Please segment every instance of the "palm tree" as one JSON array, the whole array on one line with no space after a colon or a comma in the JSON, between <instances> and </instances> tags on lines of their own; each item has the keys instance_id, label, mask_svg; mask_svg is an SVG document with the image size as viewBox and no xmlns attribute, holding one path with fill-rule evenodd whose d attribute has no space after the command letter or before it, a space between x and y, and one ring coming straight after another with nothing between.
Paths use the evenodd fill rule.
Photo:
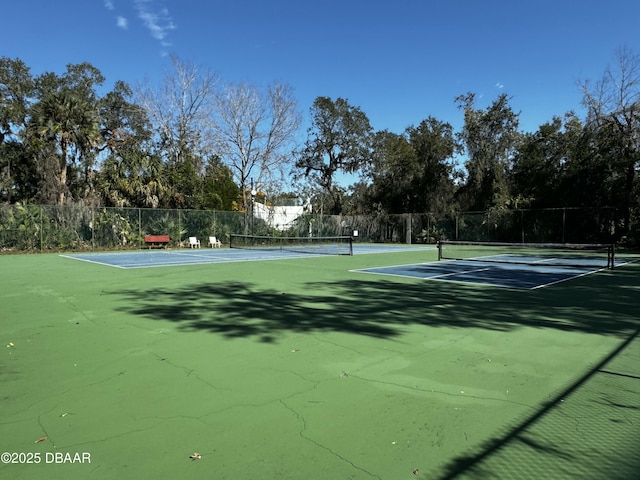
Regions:
<instances>
[{"instance_id":1,"label":"palm tree","mask_svg":"<svg viewBox=\"0 0 640 480\"><path fill-rule=\"evenodd\" d=\"M102 193L107 202L115 206L124 207L128 206L157 208L166 196L168 191L164 177L164 172L162 162L159 156L149 154L137 148L122 149L119 156L111 155L105 160L99 176L99 186Z\"/></svg>"},{"instance_id":2,"label":"palm tree","mask_svg":"<svg viewBox=\"0 0 640 480\"><path fill-rule=\"evenodd\" d=\"M54 172L55 178L44 178L46 182L57 182L57 204L62 205L65 201L65 197L68 190L67 180L69 165L83 161L85 168L90 168L93 164L96 148L100 142L97 111L93 101L75 95L70 91L64 90L46 94L40 102L34 106L33 114L31 118L32 134L36 136L41 143L42 150L53 147Z\"/></svg>"}]
</instances>

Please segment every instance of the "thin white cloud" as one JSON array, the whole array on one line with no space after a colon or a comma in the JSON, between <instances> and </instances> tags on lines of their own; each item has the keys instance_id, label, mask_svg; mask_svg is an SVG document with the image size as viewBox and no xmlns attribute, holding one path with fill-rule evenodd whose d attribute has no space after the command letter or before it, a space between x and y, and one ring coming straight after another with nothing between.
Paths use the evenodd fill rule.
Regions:
<instances>
[{"instance_id":1,"label":"thin white cloud","mask_svg":"<svg viewBox=\"0 0 640 480\"><path fill-rule=\"evenodd\" d=\"M495 86L499 89L503 89L504 87L504 85L503 84L498 82Z\"/></svg>"},{"instance_id":2,"label":"thin white cloud","mask_svg":"<svg viewBox=\"0 0 640 480\"><path fill-rule=\"evenodd\" d=\"M104 3L105 8L106 8L109 10L114 10L114 3L110 0L105 0Z\"/></svg>"},{"instance_id":3,"label":"thin white cloud","mask_svg":"<svg viewBox=\"0 0 640 480\"><path fill-rule=\"evenodd\" d=\"M125 17L119 16L118 16L116 20L117 24L118 27L126 30L128 27L128 21Z\"/></svg>"},{"instance_id":4,"label":"thin white cloud","mask_svg":"<svg viewBox=\"0 0 640 480\"><path fill-rule=\"evenodd\" d=\"M162 42L164 46L168 45L165 39L170 31L177 29L169 13L168 9L164 8L158 9L154 7L154 1L150 0L135 0L135 6L139 17L153 38Z\"/></svg>"}]
</instances>

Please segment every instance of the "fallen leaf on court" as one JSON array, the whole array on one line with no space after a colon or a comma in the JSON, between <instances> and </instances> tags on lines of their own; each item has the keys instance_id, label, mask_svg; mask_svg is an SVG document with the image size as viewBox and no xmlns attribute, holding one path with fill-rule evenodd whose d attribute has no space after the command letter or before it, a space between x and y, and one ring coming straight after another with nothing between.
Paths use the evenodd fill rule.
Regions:
<instances>
[{"instance_id":1,"label":"fallen leaf on court","mask_svg":"<svg viewBox=\"0 0 640 480\"><path fill-rule=\"evenodd\" d=\"M45 436L45 437L38 438L34 443L40 443L48 440L48 437Z\"/></svg>"}]
</instances>

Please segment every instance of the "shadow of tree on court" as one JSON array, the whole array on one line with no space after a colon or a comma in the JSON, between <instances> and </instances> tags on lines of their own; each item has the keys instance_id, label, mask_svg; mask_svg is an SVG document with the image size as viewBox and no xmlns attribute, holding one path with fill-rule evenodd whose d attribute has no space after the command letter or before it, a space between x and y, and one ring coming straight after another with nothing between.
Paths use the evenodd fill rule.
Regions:
<instances>
[{"instance_id":1,"label":"shadow of tree on court","mask_svg":"<svg viewBox=\"0 0 640 480\"><path fill-rule=\"evenodd\" d=\"M507 426L503 433L487 440L474 451L452 459L444 466L442 475L438 476L439 480L452 480L459 478L551 478L559 471L572 472L573 476L588 479L632 480L640 478L640 458L637 454L640 430L636 403L640 392L640 373L637 362L633 362L633 372L627 370L629 365L616 365L617 357L626 354L636 358L640 347L640 327L606 357L567 387L518 424ZM615 379L609 382L607 377Z\"/></svg>"},{"instance_id":2,"label":"shadow of tree on court","mask_svg":"<svg viewBox=\"0 0 640 480\"><path fill-rule=\"evenodd\" d=\"M640 306L640 283L637 267L611 273L605 272L582 281L573 281L538 290L526 291L430 281L416 281L390 280L386 277L365 275L340 281L316 281L292 286L291 282L260 284L244 281L196 282L173 288L128 289L109 292L123 300L119 311L179 324L181 329L209 331L230 338L255 337L263 341L275 341L280 331L305 332L336 331L378 337L391 337L402 333L404 325L419 324L434 327L479 328L506 331L525 326L605 334L621 334L634 330L640 323L637 313Z\"/></svg>"},{"instance_id":3,"label":"shadow of tree on court","mask_svg":"<svg viewBox=\"0 0 640 480\"><path fill-rule=\"evenodd\" d=\"M344 280L316 281L296 284L290 279L269 281L195 281L178 287L127 289L107 292L117 298L120 311L150 319L175 323L183 330L210 332L228 338L252 338L264 342L277 342L279 335L285 332L313 333L318 332L340 332L384 338L402 335L408 325L425 325L425 335L434 328L487 329L506 332L524 327L582 332L630 338L640 329L640 265L636 265L611 272L605 272L541 289L528 291L430 281L421 281L355 274ZM571 423L573 416L586 418L593 413L566 411L572 405L561 401L584 387L604 365L604 361L519 423L508 425L473 451L453 458L440 469L440 479L489 477L509 470L511 461L519 461L517 456L504 459L497 454L512 446L517 453L523 446L538 456L532 465L541 458L571 464L574 455L579 462L583 451L553 442L554 436L547 431L549 423L541 421L560 406ZM622 444L618 464L608 468L612 479L628 478L627 472L637 471L639 459L633 456L638 439ZM610 400L612 410L629 407L618 400ZM523 462L531 461L531 456L524 456Z\"/></svg>"}]
</instances>

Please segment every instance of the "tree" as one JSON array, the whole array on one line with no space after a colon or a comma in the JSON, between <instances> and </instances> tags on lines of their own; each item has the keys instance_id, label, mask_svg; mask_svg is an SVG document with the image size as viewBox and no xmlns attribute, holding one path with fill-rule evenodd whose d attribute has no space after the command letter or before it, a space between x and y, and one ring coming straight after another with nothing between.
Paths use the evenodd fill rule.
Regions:
<instances>
[{"instance_id":1,"label":"tree","mask_svg":"<svg viewBox=\"0 0 640 480\"><path fill-rule=\"evenodd\" d=\"M451 124L429 117L416 126L408 127L402 135L385 131L375 132L372 161L365 170L365 176L369 182L368 186L364 183L358 184L354 191L356 200L361 211L372 211L396 214L405 213L449 213L454 207L454 177L456 173L452 159L457 147Z\"/></svg>"},{"instance_id":2,"label":"tree","mask_svg":"<svg viewBox=\"0 0 640 480\"><path fill-rule=\"evenodd\" d=\"M166 183L162 180L163 166L160 157L152 153L152 147L150 143L152 136L150 121L144 109L132 101L133 92L126 83L119 81L114 84L114 89L99 100L100 122L100 129L103 140L102 149L107 155L102 163L102 167L98 175L98 186L105 205L121 206L158 207L166 191Z\"/></svg>"},{"instance_id":3,"label":"tree","mask_svg":"<svg viewBox=\"0 0 640 480\"><path fill-rule=\"evenodd\" d=\"M290 152L293 146L293 141L301 120L291 87L278 83L271 84L265 92L252 85L241 83L227 85L216 97L216 111L213 120L213 128L217 154L231 168L240 187L243 209L248 212L249 203L248 188L251 183L262 184L282 176L290 160Z\"/></svg>"},{"instance_id":4,"label":"tree","mask_svg":"<svg viewBox=\"0 0 640 480\"><path fill-rule=\"evenodd\" d=\"M99 101L100 126L101 134L104 140L103 150L107 150L110 155L117 155L119 151L130 148L133 146L140 147L152 139L152 127L146 111L132 99L133 91L125 82L117 81L113 90L104 95Z\"/></svg>"},{"instance_id":5,"label":"tree","mask_svg":"<svg viewBox=\"0 0 640 480\"><path fill-rule=\"evenodd\" d=\"M24 128L28 110L29 103L34 93L35 88L33 79L27 66L21 60L2 57L0 60L0 142L7 140L14 139Z\"/></svg>"},{"instance_id":6,"label":"tree","mask_svg":"<svg viewBox=\"0 0 640 480\"><path fill-rule=\"evenodd\" d=\"M359 210L366 213L381 212L393 214L404 213L412 211L413 184L418 173L416 153L405 136L393 133L386 130L375 133L373 137L373 150L372 159L365 169L365 176L369 182L356 185L354 192L360 206Z\"/></svg>"},{"instance_id":7,"label":"tree","mask_svg":"<svg viewBox=\"0 0 640 480\"><path fill-rule=\"evenodd\" d=\"M594 141L593 150L601 158L606 159L607 167L610 172L612 199L622 212L622 228L625 233L630 231L633 211L640 208L638 197L638 173L640 169L640 55L634 54L629 48L621 48L616 55L617 64L615 69L607 68L602 78L593 85L587 81L582 83L583 103L587 109L587 117L586 128L590 130L591 137Z\"/></svg>"},{"instance_id":8,"label":"tree","mask_svg":"<svg viewBox=\"0 0 640 480\"><path fill-rule=\"evenodd\" d=\"M0 203L9 203L32 200L37 196L38 190L38 175L36 165L25 144L17 140L6 140L0 143Z\"/></svg>"},{"instance_id":9,"label":"tree","mask_svg":"<svg viewBox=\"0 0 640 480\"><path fill-rule=\"evenodd\" d=\"M134 146L120 149L117 155L110 155L104 162L98 176L98 185L106 206L130 207L128 206L155 208L159 207L168 194L168 187L164 177L164 166L160 157L146 152Z\"/></svg>"},{"instance_id":10,"label":"tree","mask_svg":"<svg viewBox=\"0 0 640 480\"><path fill-rule=\"evenodd\" d=\"M431 116L420 123L418 127L411 127L407 129L408 140L414 151L418 169L417 174L414 178L413 188L415 201L411 212L450 213L453 207L454 187L454 177L455 171L453 161L454 154L459 148L453 133L453 127L448 123L439 121Z\"/></svg>"},{"instance_id":11,"label":"tree","mask_svg":"<svg viewBox=\"0 0 640 480\"><path fill-rule=\"evenodd\" d=\"M313 178L329 199L329 213L338 214L342 210L339 190L334 187L334 178L337 172L354 173L363 168L372 158L372 145L373 139L372 128L368 118L361 109L350 105L347 100L339 98L334 101L327 97L317 97L311 108L312 126L308 129L306 142L303 148L297 154L296 168L303 170L304 176Z\"/></svg>"},{"instance_id":12,"label":"tree","mask_svg":"<svg viewBox=\"0 0 640 480\"><path fill-rule=\"evenodd\" d=\"M204 170L204 160L213 150L211 136L208 132L215 90L218 80L218 76L207 71L202 71L195 65L182 61L176 56L170 56L173 70L168 73L159 87L148 85L136 87L136 103L142 107L150 118L158 145L158 153L165 162L168 185L174 190L170 197L170 206L186 208L192 207L188 199L193 196L192 188L195 183L201 181Z\"/></svg>"},{"instance_id":13,"label":"tree","mask_svg":"<svg viewBox=\"0 0 640 480\"><path fill-rule=\"evenodd\" d=\"M75 191L79 195L84 195L91 190L91 180L90 175L101 140L99 129L98 108L94 88L105 80L98 70L88 63L75 65L68 65L66 73L59 77L52 73L45 73L36 80L36 91L39 95L39 99L31 108L27 134L30 141L29 148L36 147L34 154L38 160L43 182L44 202L53 200L60 205L64 204L74 179L68 173L85 174L80 184L86 187L86 191Z\"/></svg>"},{"instance_id":14,"label":"tree","mask_svg":"<svg viewBox=\"0 0 640 480\"><path fill-rule=\"evenodd\" d=\"M0 200L9 202L29 199L35 195L37 178L36 165L28 151L22 137L24 133L29 106L35 91L34 81L27 66L21 60L2 57L0 61Z\"/></svg>"},{"instance_id":15,"label":"tree","mask_svg":"<svg viewBox=\"0 0 640 480\"><path fill-rule=\"evenodd\" d=\"M580 174L581 168L576 171L577 175L572 175L583 135L583 124L573 112L568 112L563 118L557 117L539 127L537 131L523 136L522 142L514 156L511 174L512 190L519 198L518 207L542 208L569 207L578 205L577 201L582 197L585 188L583 175Z\"/></svg>"},{"instance_id":16,"label":"tree","mask_svg":"<svg viewBox=\"0 0 640 480\"><path fill-rule=\"evenodd\" d=\"M233 174L230 168L226 165L217 157L212 157L207 162L204 179L203 190L202 207L208 209L213 209L230 211L235 209L238 199L241 198L240 189L233 180Z\"/></svg>"},{"instance_id":17,"label":"tree","mask_svg":"<svg viewBox=\"0 0 640 480\"><path fill-rule=\"evenodd\" d=\"M514 113L508 103L509 99L505 93L501 95L485 110L475 108L475 94L470 93L456 98L459 107L464 113L464 126L458 136L467 156L465 164L467 172L465 185L458 192L463 209L472 210L487 210L495 207L502 208L508 205L510 201L507 178L512 158L520 138L518 130L518 114Z\"/></svg>"}]
</instances>

